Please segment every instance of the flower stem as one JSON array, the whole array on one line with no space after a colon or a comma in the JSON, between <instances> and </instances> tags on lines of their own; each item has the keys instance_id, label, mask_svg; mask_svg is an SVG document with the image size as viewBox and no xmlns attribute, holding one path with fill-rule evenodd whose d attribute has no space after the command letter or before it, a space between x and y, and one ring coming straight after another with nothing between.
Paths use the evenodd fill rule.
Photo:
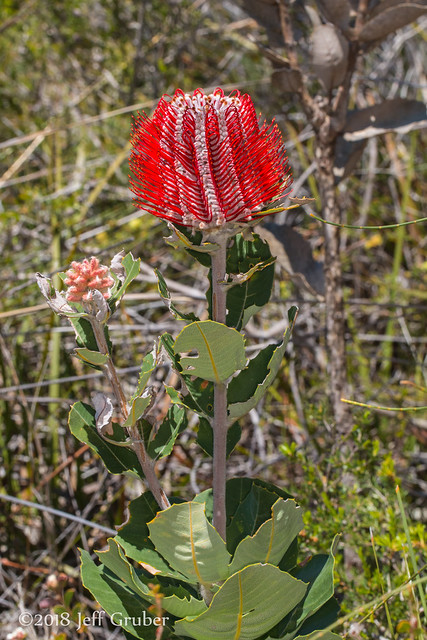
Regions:
<instances>
[{"instance_id":1,"label":"flower stem","mask_svg":"<svg viewBox=\"0 0 427 640\"><path fill-rule=\"evenodd\" d=\"M213 498L214 502L213 519L213 525L226 542L226 450L228 425L227 420L227 384L218 381L214 386L214 414L212 426L213 430ZM212 319L223 324L226 322L226 290L221 284L226 278L226 256L227 238L220 238L217 242L220 248L211 255L212 303Z\"/></svg>"},{"instance_id":2,"label":"flower stem","mask_svg":"<svg viewBox=\"0 0 427 640\"><path fill-rule=\"evenodd\" d=\"M170 504L166 495L162 488L158 479L155 473L154 463L147 453L139 432L137 426L128 427L129 434L132 441L132 446L137 456L142 468L145 478L147 484L161 510L168 508ZM119 404L122 415L125 421L129 414L126 398L114 364L109 352L104 332L104 326L93 316L89 317L99 350L101 353L109 355L109 357L104 368L104 372L110 383L113 389L114 394Z\"/></svg>"}]
</instances>

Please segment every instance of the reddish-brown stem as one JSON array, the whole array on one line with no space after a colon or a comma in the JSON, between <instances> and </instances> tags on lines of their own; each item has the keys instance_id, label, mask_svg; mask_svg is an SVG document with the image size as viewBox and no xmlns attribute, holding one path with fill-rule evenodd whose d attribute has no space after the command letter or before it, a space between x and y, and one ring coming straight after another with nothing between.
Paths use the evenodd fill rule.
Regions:
<instances>
[{"instance_id":1,"label":"reddish-brown stem","mask_svg":"<svg viewBox=\"0 0 427 640\"><path fill-rule=\"evenodd\" d=\"M132 442L132 447L136 454L141 465L147 484L159 506L162 510L168 508L170 504L166 495L161 486L155 472L153 460L147 454L145 447L137 427L134 426L127 429ZM96 340L100 352L109 355L109 357L103 369L113 389L114 394L119 404L122 415L125 421L129 414L126 398L114 364L109 352L104 332L104 326L94 316L89 316L91 324Z\"/></svg>"},{"instance_id":2,"label":"reddish-brown stem","mask_svg":"<svg viewBox=\"0 0 427 640\"><path fill-rule=\"evenodd\" d=\"M225 542L226 538L226 447L228 426L227 421L227 384L218 381L214 386L214 416L212 424L213 432L213 497L214 503L213 524ZM226 320L226 289L220 284L226 279L226 255L227 238L223 237L218 240L219 249L211 255L212 303L212 320L225 324Z\"/></svg>"}]
</instances>

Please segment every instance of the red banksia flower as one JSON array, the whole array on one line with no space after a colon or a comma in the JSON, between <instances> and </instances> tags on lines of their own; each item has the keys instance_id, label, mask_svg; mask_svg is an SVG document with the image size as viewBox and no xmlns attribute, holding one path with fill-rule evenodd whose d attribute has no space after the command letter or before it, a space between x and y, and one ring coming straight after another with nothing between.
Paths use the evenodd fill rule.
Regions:
<instances>
[{"instance_id":1,"label":"red banksia flower","mask_svg":"<svg viewBox=\"0 0 427 640\"><path fill-rule=\"evenodd\" d=\"M72 262L71 267L66 273L65 284L69 287L65 297L70 302L74 302L91 301L93 290L98 290L106 300L110 295L110 289L113 285L114 281L108 274L109 270L107 266L100 265L97 258L92 257L89 259L85 259L81 262Z\"/></svg>"},{"instance_id":2,"label":"red banksia flower","mask_svg":"<svg viewBox=\"0 0 427 640\"><path fill-rule=\"evenodd\" d=\"M162 97L151 119L145 114L139 114L133 124L131 141L134 146L129 163L134 176L130 183L137 207L177 224L203 229L219 227L230 221L237 222L249 220L253 214L284 195L291 181L287 168L287 159L279 128L274 124L259 123L251 98L236 91L227 96L218 87L212 94L206 95L199 88L189 95L178 89L172 98L166 95Z\"/></svg>"}]
</instances>

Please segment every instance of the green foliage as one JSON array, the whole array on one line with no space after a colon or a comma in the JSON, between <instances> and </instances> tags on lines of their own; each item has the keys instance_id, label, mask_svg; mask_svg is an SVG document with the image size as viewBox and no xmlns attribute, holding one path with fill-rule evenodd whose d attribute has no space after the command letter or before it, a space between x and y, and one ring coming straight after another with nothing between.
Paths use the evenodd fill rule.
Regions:
<instances>
[{"instance_id":1,"label":"green foliage","mask_svg":"<svg viewBox=\"0 0 427 640\"><path fill-rule=\"evenodd\" d=\"M228 532L235 530L235 552L228 551L224 542L210 523L211 507L209 493L200 494L191 502L179 503L159 512L149 493L130 503L130 519L110 542L107 551L97 552L102 565L96 565L82 552L82 573L85 585L108 613L125 610L139 602L142 611L146 611L149 603L155 602L155 593L162 593L162 607L167 613L168 626L175 630L171 637L188 636L197 640L229 639L230 635L251 640L262 638L268 632L275 638L293 639L323 628L335 620L338 609L333 597L334 554L316 556L307 563L283 569L278 567L303 526L300 509L293 500L277 496L282 491L274 486L244 478L230 481L227 488ZM132 625L122 625L129 633L139 638L145 638L141 630ZM137 561L142 569L134 569L124 554ZM267 509L260 498L268 496L271 508ZM262 508L254 520L254 504ZM275 596L266 598L266 592ZM330 638L339 638L331 633Z\"/></svg>"},{"instance_id":2,"label":"green foliage","mask_svg":"<svg viewBox=\"0 0 427 640\"><path fill-rule=\"evenodd\" d=\"M244 348L244 337L234 329L225 326L219 323L208 320L200 322L194 322L186 326L178 335L174 344L175 353L189 352L194 350L198 351L198 356L180 357L180 364L184 372L212 382L225 382L231 375L245 366L246 360Z\"/></svg>"}]
</instances>

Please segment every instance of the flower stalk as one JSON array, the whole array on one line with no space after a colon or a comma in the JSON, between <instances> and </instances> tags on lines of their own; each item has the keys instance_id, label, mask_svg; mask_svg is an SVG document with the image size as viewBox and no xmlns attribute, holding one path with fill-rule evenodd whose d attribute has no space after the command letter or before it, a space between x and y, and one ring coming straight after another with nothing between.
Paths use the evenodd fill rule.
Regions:
<instances>
[{"instance_id":1,"label":"flower stalk","mask_svg":"<svg viewBox=\"0 0 427 640\"><path fill-rule=\"evenodd\" d=\"M217 382L214 385L214 414L212 426L213 430L213 497L214 503L213 524L225 542L226 540L226 452L228 423L227 418L227 383ZM226 277L227 239L224 233L217 241L218 249L211 256L212 300L212 320L226 324L226 291L223 283Z\"/></svg>"},{"instance_id":2,"label":"flower stalk","mask_svg":"<svg viewBox=\"0 0 427 640\"><path fill-rule=\"evenodd\" d=\"M144 473L147 484L159 506L162 510L168 508L170 504L155 472L154 463L147 453L139 432L137 426L127 427L133 448ZM125 395L114 364L108 350L108 346L105 337L103 324L97 320L95 316L89 314L89 320L91 324L100 353L110 355L103 368L104 372L112 387L115 396L119 404L121 413L125 421L128 418L129 412Z\"/></svg>"}]
</instances>

